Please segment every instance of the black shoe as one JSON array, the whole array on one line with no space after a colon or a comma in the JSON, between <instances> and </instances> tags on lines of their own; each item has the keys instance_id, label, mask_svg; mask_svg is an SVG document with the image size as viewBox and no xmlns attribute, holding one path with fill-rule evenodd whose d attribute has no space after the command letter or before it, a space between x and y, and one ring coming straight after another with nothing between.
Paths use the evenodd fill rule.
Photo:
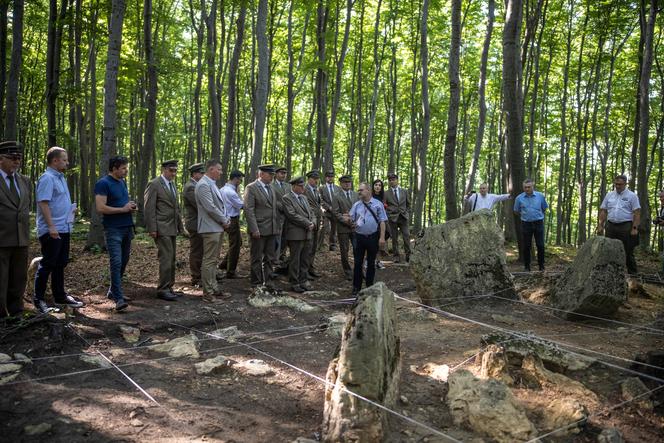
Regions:
<instances>
[{"instance_id":1,"label":"black shoe","mask_svg":"<svg viewBox=\"0 0 664 443\"><path fill-rule=\"evenodd\" d=\"M293 291L298 293L302 293L306 291L305 290L301 285L293 285L292 288Z\"/></svg>"},{"instance_id":2,"label":"black shoe","mask_svg":"<svg viewBox=\"0 0 664 443\"><path fill-rule=\"evenodd\" d=\"M58 308L49 306L48 305L44 300L36 299L38 300L34 300L34 304L36 308L39 313L44 314L51 312L57 312L61 311Z\"/></svg>"},{"instance_id":3,"label":"black shoe","mask_svg":"<svg viewBox=\"0 0 664 443\"><path fill-rule=\"evenodd\" d=\"M107 293L107 298L110 300L116 301L110 290ZM128 296L124 295L126 296L123 296L124 301L128 302L133 300L132 299L132 298Z\"/></svg>"},{"instance_id":4,"label":"black shoe","mask_svg":"<svg viewBox=\"0 0 664 443\"><path fill-rule=\"evenodd\" d=\"M81 308L82 307L86 305L81 301L76 299L72 296L68 294L67 293L64 300L56 300L55 302L55 306L62 307Z\"/></svg>"},{"instance_id":5,"label":"black shoe","mask_svg":"<svg viewBox=\"0 0 664 443\"><path fill-rule=\"evenodd\" d=\"M166 301L173 301L177 300L177 296L173 293L164 291L159 291L157 294L157 298L159 298Z\"/></svg>"},{"instance_id":6,"label":"black shoe","mask_svg":"<svg viewBox=\"0 0 664 443\"><path fill-rule=\"evenodd\" d=\"M528 266L527 265L524 269L525 272L531 272L531 268Z\"/></svg>"},{"instance_id":7,"label":"black shoe","mask_svg":"<svg viewBox=\"0 0 664 443\"><path fill-rule=\"evenodd\" d=\"M545 269L544 266L539 266L539 271L544 272Z\"/></svg>"},{"instance_id":8,"label":"black shoe","mask_svg":"<svg viewBox=\"0 0 664 443\"><path fill-rule=\"evenodd\" d=\"M400 263L400 256L396 255L393 258L393 263Z\"/></svg>"},{"instance_id":9,"label":"black shoe","mask_svg":"<svg viewBox=\"0 0 664 443\"><path fill-rule=\"evenodd\" d=\"M123 299L121 299L116 301L115 310L117 311L121 311L127 308L128 307L128 303Z\"/></svg>"},{"instance_id":10,"label":"black shoe","mask_svg":"<svg viewBox=\"0 0 664 443\"><path fill-rule=\"evenodd\" d=\"M314 278L318 278L322 276L316 271L314 270L309 270L309 275Z\"/></svg>"}]
</instances>

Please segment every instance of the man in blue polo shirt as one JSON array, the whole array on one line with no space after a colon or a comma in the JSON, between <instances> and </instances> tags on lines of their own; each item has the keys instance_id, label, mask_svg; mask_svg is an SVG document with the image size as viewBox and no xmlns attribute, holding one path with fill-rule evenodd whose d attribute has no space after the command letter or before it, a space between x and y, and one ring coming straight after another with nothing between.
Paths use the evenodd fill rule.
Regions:
<instances>
[{"instance_id":1,"label":"man in blue polo shirt","mask_svg":"<svg viewBox=\"0 0 664 443\"><path fill-rule=\"evenodd\" d=\"M34 302L35 306L39 312L45 313L54 309L48 306L45 300L45 294L49 276L51 280L52 292L56 305L80 308L85 304L65 292L64 270L69 261L70 235L75 208L72 204L64 173L68 166L68 153L61 147L52 147L47 152L47 168L38 181L36 190L37 212L37 233L41 245L42 257L35 275Z\"/></svg>"},{"instance_id":2,"label":"man in blue polo shirt","mask_svg":"<svg viewBox=\"0 0 664 443\"><path fill-rule=\"evenodd\" d=\"M121 283L129 258L134 225L132 215L137 209L137 204L129 199L127 187L125 180L128 172L128 161L126 157L116 156L109 159L109 173L95 184L95 202L97 211L103 215L103 224L105 232L107 249L109 254L111 285L107 295L108 298L115 301L117 311L127 308L126 298L123 293Z\"/></svg>"},{"instance_id":3,"label":"man in blue polo shirt","mask_svg":"<svg viewBox=\"0 0 664 443\"><path fill-rule=\"evenodd\" d=\"M548 205L543 194L534 190L534 182L530 179L526 179L523 183L524 192L518 195L514 204L514 212L520 215L522 236L523 240L523 255L525 270L530 271L532 240L534 235L537 251L538 264L540 272L544 270L544 222L545 212L548 207Z\"/></svg>"},{"instance_id":4,"label":"man in blue polo shirt","mask_svg":"<svg viewBox=\"0 0 664 443\"><path fill-rule=\"evenodd\" d=\"M357 296L362 286L362 266L366 257L367 267L365 278L366 288L374 284L376 258L379 248L383 248L385 244L385 226L388 219L385 210L383 203L372 197L372 189L368 183L361 183L358 188L359 200L353 204L346 218L353 228L355 233L354 256L353 295Z\"/></svg>"}]
</instances>

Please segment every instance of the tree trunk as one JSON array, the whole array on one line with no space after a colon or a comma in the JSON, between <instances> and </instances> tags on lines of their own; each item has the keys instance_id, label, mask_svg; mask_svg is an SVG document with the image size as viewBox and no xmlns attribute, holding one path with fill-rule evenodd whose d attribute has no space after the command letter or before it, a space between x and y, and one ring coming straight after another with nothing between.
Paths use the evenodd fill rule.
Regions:
<instances>
[{"instance_id":1,"label":"tree trunk","mask_svg":"<svg viewBox=\"0 0 664 443\"><path fill-rule=\"evenodd\" d=\"M429 100L428 67L429 58L428 51L428 18L429 0L424 0L422 4L421 23L421 34L420 53L422 73L421 85L422 123L422 132L421 143L419 147L419 165L421 173L418 191L420 195L416 201L416 205L414 209L415 215L414 224L417 232L423 225L422 219L428 184L427 158L429 145L430 131L430 105Z\"/></svg>"},{"instance_id":2,"label":"tree trunk","mask_svg":"<svg viewBox=\"0 0 664 443\"><path fill-rule=\"evenodd\" d=\"M69 0L63 0L58 15L58 4L57 0L49 0L49 17L47 39L46 70L46 105L47 127L47 142L49 147L57 146L56 127L56 103L58 95L60 71L60 66L63 28L68 6Z\"/></svg>"},{"instance_id":3,"label":"tree trunk","mask_svg":"<svg viewBox=\"0 0 664 443\"><path fill-rule=\"evenodd\" d=\"M193 99L194 106L196 151L196 160L200 162L204 156L203 143L202 116L201 115L201 96L203 69L202 66L202 49L204 37L202 11L201 14L201 22L197 24L194 12L193 0L189 0L189 8L191 24L196 34L197 51L196 66L196 76Z\"/></svg>"},{"instance_id":4,"label":"tree trunk","mask_svg":"<svg viewBox=\"0 0 664 443\"><path fill-rule=\"evenodd\" d=\"M326 139L328 132L327 107L327 80L326 39L327 26L329 13L329 5L327 0L318 0L317 9L317 27L316 32L317 52L316 56L317 60L317 64L315 89L317 109L316 116L316 146L314 158L314 168L318 168L321 163L321 154L323 157L322 165L325 170L330 169L333 165L333 159L323 154L323 150L327 147Z\"/></svg>"},{"instance_id":5,"label":"tree trunk","mask_svg":"<svg viewBox=\"0 0 664 443\"><path fill-rule=\"evenodd\" d=\"M215 60L217 44L216 26L217 6L217 0L212 0L210 8L209 14L205 12L205 1L201 0L201 6L205 20L207 34L206 63L207 61L208 97L209 105L211 113L210 120L211 158L219 159L221 154L220 141L220 123L221 113L216 85L216 67Z\"/></svg>"},{"instance_id":6,"label":"tree trunk","mask_svg":"<svg viewBox=\"0 0 664 443\"><path fill-rule=\"evenodd\" d=\"M251 161L249 173L250 177L254 177L262 158L263 152L263 144L266 116L266 110L268 95L269 73L269 50L267 32L268 0L258 0L258 11L256 29L256 34L258 54L258 71L255 100L255 119L253 151Z\"/></svg>"},{"instance_id":7,"label":"tree trunk","mask_svg":"<svg viewBox=\"0 0 664 443\"><path fill-rule=\"evenodd\" d=\"M9 0L2 0L0 3L0 107L4 108L6 87L7 77L6 79L7 49L7 15L9 3ZM4 134L4 125L0 124L0 138L3 138ZM4 111L0 109L0 118L4 122L2 111Z\"/></svg>"},{"instance_id":8,"label":"tree trunk","mask_svg":"<svg viewBox=\"0 0 664 443\"><path fill-rule=\"evenodd\" d=\"M5 125L4 138L7 140L17 140L18 134L18 129L17 125L18 117L18 104L19 82L22 64L23 30L24 0L14 0L12 26L12 49L7 88L6 104Z\"/></svg>"}]
</instances>

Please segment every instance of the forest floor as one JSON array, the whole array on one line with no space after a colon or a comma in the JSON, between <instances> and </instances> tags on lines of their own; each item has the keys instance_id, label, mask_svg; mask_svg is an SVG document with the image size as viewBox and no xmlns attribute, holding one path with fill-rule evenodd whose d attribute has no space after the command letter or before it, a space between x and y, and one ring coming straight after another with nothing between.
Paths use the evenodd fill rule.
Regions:
<instances>
[{"instance_id":1,"label":"forest floor","mask_svg":"<svg viewBox=\"0 0 664 443\"><path fill-rule=\"evenodd\" d=\"M84 252L84 233L77 233L72 243L72 261L66 272L69 291L88 304L64 322L39 321L15 331L6 326L0 329L0 352L8 354L23 353L33 360L23 366L18 377L0 388L0 419L3 441L100 442L151 441L293 442L297 437L318 438L323 417L324 385L318 380L282 363L286 363L323 378L340 339L315 329L329 317L347 310L349 305L326 303L319 312L302 313L285 307L255 308L246 303L251 290L247 279L224 280L223 286L233 297L211 305L201 301L201 291L188 285L187 239L179 239L177 287L187 294L174 303L155 298L157 274L156 250L151 239L140 233L135 240L124 286L132 301L126 313L115 313L106 297L109 261L104 253ZM397 304L403 363L397 412L464 441L484 441L478 436L454 425L445 402L446 385L430 375L431 364L478 371L473 357L480 349L480 336L491 331L483 326L426 312L400 299ZM569 322L540 307L505 301L478 300L471 303L455 303L443 308L460 316L518 331L526 331L629 360L649 350L664 350L664 336L602 321ZM602 428L617 427L627 442L660 441L664 440L664 406L659 405L652 411L643 411L632 403L609 411L622 400L618 383L628 377L628 373L597 364L582 373L566 374L596 392L601 402L588 408L593 417L579 434L547 441L594 442ZM509 266L521 293L531 295L554 278L573 260L574 248L548 248L546 274L520 275L513 248L508 251ZM615 319L630 324L653 324L664 311L664 287L644 285L650 296L632 296ZM270 366L272 374L256 377L232 369L215 375L198 375L193 364L221 354L237 362L258 358ZM350 296L350 284L342 278L337 252L323 252L316 258L323 277L313 282L315 289L337 291L341 300ZM377 277L399 295L416 300L415 284L406 265L386 262L386 269L377 271ZM150 345L190 334L194 330L198 334L200 358L183 357L173 358L151 349ZM430 442L445 441L425 428L395 416L390 418L391 441ZM541 418L541 409L560 393L516 387L513 391L536 426ZM234 344L202 335L207 332L235 325L243 333ZM81 360L81 354L98 355L99 350L119 367L104 368ZM132 346L123 339L119 326L126 325L141 329L140 346ZM644 272L657 272L658 260L654 255L637 257ZM244 244L239 271L248 273L248 251ZM608 357L597 357L615 364L626 364ZM38 245L33 243L32 254L38 254ZM285 279L278 284L288 290ZM136 383L135 387L121 371Z\"/></svg>"}]
</instances>

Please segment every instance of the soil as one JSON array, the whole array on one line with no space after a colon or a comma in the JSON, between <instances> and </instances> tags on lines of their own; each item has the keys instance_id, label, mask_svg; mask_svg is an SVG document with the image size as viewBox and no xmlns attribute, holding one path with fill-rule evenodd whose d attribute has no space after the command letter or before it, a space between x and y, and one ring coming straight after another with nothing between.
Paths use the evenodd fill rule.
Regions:
<instances>
[{"instance_id":1,"label":"soil","mask_svg":"<svg viewBox=\"0 0 664 443\"><path fill-rule=\"evenodd\" d=\"M247 278L224 280L223 287L233 295L214 304L202 302L200 289L189 285L187 239L178 239L178 270L176 287L187 294L172 303L155 298L157 274L156 248L148 237L141 233L135 238L124 286L132 300L128 311L117 314L105 296L108 283L108 257L103 253L85 252L83 236L74 236L71 262L65 274L69 291L87 303L85 307L67 316L37 318L17 325L0 325L0 353L25 353L33 362L24 365L18 377L0 388L1 441L96 442L153 441L290 442L299 437L320 438L325 386L307 373L323 378L340 339L316 328L330 316L350 309L345 303L317 303L321 310L304 314L285 307L255 308L245 302L251 291ZM426 363L479 371L473 357L480 349L480 336L492 331L486 327L423 311L413 304L399 299L398 308L403 366L397 412L461 440L482 441L481 437L454 425L445 402L446 384L427 375ZM543 307L500 300L481 300L452 304L442 308L460 316L518 331L525 331L590 350L628 359L651 350L664 350L664 334L598 320L572 322L558 318ZM627 442L664 440L664 406L658 403L652 412L631 403L609 410L622 401L619 383L632 374L595 363L589 370L566 374L596 392L602 404L590 406L591 419L577 436L549 437L547 441L595 442L602 428L618 428ZM508 258L520 293L534 302L570 262L573 249L549 248L546 273L521 274L512 250ZM630 324L652 324L664 310L664 286L644 285L644 290L621 308L615 319ZM230 368L214 375L198 375L193 364L221 354L236 362L261 359L273 370L271 375L251 376ZM323 277L312 282L315 289L337 291L340 300L350 296L350 285L342 275L337 253L324 251L316 258ZM415 284L406 266L385 260L386 268L377 271L377 278L402 297L416 300ZM150 345L192 333L198 335L200 358L174 357L151 350ZM390 418L390 441L427 442L445 441L426 429L395 416ZM513 391L536 426L541 419L541 410L560 393L517 386ZM234 325L244 333L233 344L203 334ZM120 331L121 324L140 329L139 347L125 342ZM81 353L107 357L118 367L104 368L81 360ZM646 272L655 272L659 263L654 256L638 257ZM242 253L239 272L248 273L247 248ZM624 361L591 355L614 364L628 366ZM43 425L40 433L28 435L33 425ZM287 291L288 283L282 278L276 285ZM40 250L33 244L33 255Z\"/></svg>"}]
</instances>

